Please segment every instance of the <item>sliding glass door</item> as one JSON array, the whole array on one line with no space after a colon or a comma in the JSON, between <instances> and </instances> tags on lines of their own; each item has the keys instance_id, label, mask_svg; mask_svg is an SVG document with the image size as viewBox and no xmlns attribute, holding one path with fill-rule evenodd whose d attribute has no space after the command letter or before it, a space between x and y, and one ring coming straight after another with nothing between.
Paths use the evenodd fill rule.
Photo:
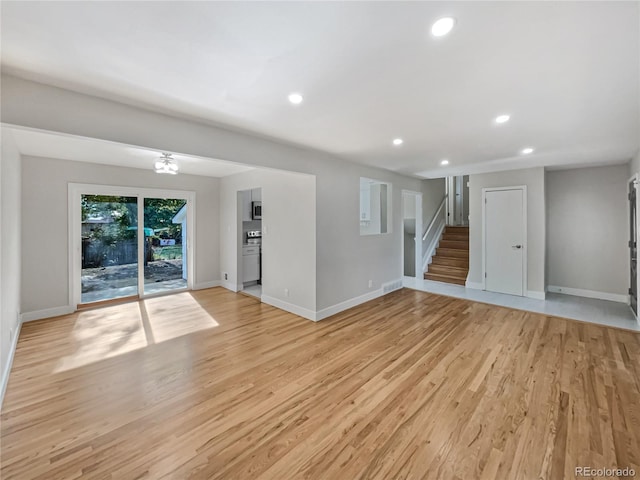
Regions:
<instances>
[{"instance_id":1,"label":"sliding glass door","mask_svg":"<svg viewBox=\"0 0 640 480\"><path fill-rule=\"evenodd\" d=\"M187 241L186 237L187 231L187 204L184 199L164 198L144 198L144 233L145 237L144 276L144 292L149 294L187 288L187 265L186 256Z\"/></svg>"},{"instance_id":2,"label":"sliding glass door","mask_svg":"<svg viewBox=\"0 0 640 480\"><path fill-rule=\"evenodd\" d=\"M75 305L83 305L131 297L139 297L186 289L191 285L190 225L191 221L190 211L194 201L193 192L162 191L90 185L80 185L70 184L70 214L73 221L71 225L70 257L71 261L70 302Z\"/></svg>"},{"instance_id":3,"label":"sliding glass door","mask_svg":"<svg viewBox=\"0 0 640 480\"><path fill-rule=\"evenodd\" d=\"M81 195L82 224L81 224L81 303L85 304L118 298L138 295L138 257L137 198L133 197L98 195Z\"/></svg>"}]
</instances>

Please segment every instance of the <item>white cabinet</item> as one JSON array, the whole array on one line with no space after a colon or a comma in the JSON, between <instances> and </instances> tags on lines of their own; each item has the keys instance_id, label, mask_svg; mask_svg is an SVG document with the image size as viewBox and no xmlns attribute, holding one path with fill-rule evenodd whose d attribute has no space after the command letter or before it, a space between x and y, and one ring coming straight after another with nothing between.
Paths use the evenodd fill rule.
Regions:
<instances>
[{"instance_id":1,"label":"white cabinet","mask_svg":"<svg viewBox=\"0 0 640 480\"><path fill-rule=\"evenodd\" d=\"M242 221L244 222L253 220L252 219L251 194L251 190L246 190L241 192L242 194Z\"/></svg>"},{"instance_id":2,"label":"white cabinet","mask_svg":"<svg viewBox=\"0 0 640 480\"><path fill-rule=\"evenodd\" d=\"M253 221L252 208L252 202L261 201L261 188L257 188L255 189L242 191L242 221L244 222Z\"/></svg>"},{"instance_id":3,"label":"white cabinet","mask_svg":"<svg viewBox=\"0 0 640 480\"><path fill-rule=\"evenodd\" d=\"M258 281L260 278L260 246L243 246L243 254L242 258L243 270L243 274L242 279L243 283Z\"/></svg>"}]
</instances>

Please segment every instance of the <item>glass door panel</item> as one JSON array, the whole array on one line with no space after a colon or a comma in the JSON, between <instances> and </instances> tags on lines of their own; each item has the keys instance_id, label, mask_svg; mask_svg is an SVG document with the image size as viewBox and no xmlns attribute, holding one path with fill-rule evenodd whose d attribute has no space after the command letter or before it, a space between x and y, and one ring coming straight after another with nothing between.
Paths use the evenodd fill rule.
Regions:
<instances>
[{"instance_id":1,"label":"glass door panel","mask_svg":"<svg viewBox=\"0 0 640 480\"><path fill-rule=\"evenodd\" d=\"M137 218L138 214L137 198L131 197L100 195L81 195L82 222L81 227L82 244L81 263L81 304L90 303L124 297L138 295L138 271Z\"/></svg>"},{"instance_id":2,"label":"glass door panel","mask_svg":"<svg viewBox=\"0 0 640 480\"><path fill-rule=\"evenodd\" d=\"M144 294L152 294L187 288L187 250L187 203L185 199L163 198L144 198Z\"/></svg>"}]
</instances>

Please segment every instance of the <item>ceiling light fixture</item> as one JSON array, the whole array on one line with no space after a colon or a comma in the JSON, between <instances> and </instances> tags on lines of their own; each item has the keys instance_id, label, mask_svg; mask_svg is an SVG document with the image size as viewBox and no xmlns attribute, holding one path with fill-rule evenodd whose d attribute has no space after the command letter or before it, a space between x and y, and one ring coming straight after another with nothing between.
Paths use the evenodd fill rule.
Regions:
<instances>
[{"instance_id":1,"label":"ceiling light fixture","mask_svg":"<svg viewBox=\"0 0 640 480\"><path fill-rule=\"evenodd\" d=\"M452 17L443 17L438 20L432 25L431 30L432 35L436 37L440 37L448 34L453 28L455 24L455 19Z\"/></svg>"},{"instance_id":2,"label":"ceiling light fixture","mask_svg":"<svg viewBox=\"0 0 640 480\"><path fill-rule=\"evenodd\" d=\"M303 96L299 93L291 93L288 97L288 99L292 104L297 105L301 104L303 100Z\"/></svg>"},{"instance_id":3,"label":"ceiling light fixture","mask_svg":"<svg viewBox=\"0 0 640 480\"><path fill-rule=\"evenodd\" d=\"M175 161L172 157L170 153L162 153L162 157L158 158L154 164L154 169L156 173L163 174L169 174L176 175L178 172L178 166Z\"/></svg>"},{"instance_id":4,"label":"ceiling light fixture","mask_svg":"<svg viewBox=\"0 0 640 480\"><path fill-rule=\"evenodd\" d=\"M392 143L393 143L394 146L399 146L403 144L403 139L399 138L395 138L397 139L394 139Z\"/></svg>"},{"instance_id":5,"label":"ceiling light fixture","mask_svg":"<svg viewBox=\"0 0 640 480\"><path fill-rule=\"evenodd\" d=\"M534 152L534 148L530 147L525 147L527 148L523 148L520 153L523 155L527 155L532 153Z\"/></svg>"},{"instance_id":6,"label":"ceiling light fixture","mask_svg":"<svg viewBox=\"0 0 640 480\"><path fill-rule=\"evenodd\" d=\"M443 166L445 166L449 164L449 161L446 159L442 159L444 160L441 160L440 164Z\"/></svg>"},{"instance_id":7,"label":"ceiling light fixture","mask_svg":"<svg viewBox=\"0 0 640 480\"><path fill-rule=\"evenodd\" d=\"M495 118L495 122L499 124L502 124L508 122L510 119L510 115L506 114L502 114Z\"/></svg>"}]
</instances>

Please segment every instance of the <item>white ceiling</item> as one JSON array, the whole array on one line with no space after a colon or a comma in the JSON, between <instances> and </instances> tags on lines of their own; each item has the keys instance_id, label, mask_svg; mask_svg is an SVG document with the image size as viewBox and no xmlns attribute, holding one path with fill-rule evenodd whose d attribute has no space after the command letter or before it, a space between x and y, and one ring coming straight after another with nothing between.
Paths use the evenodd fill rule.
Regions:
<instances>
[{"instance_id":1,"label":"white ceiling","mask_svg":"<svg viewBox=\"0 0 640 480\"><path fill-rule=\"evenodd\" d=\"M324 150L355 161L406 173L428 176L519 167L620 162L629 159L639 147L640 83L640 16L638 2L600 2L32 2L2 2L2 69L11 73L113 99L233 127ZM444 15L454 15L458 24L449 36L434 39L428 31L432 22ZM289 105L286 95L295 91L304 94L303 105ZM500 113L511 113L511 122L498 127L491 120ZM533 155L519 158L518 151L527 145L537 148ZM396 136L405 139L401 148L390 145ZM442 158L450 159L449 167L439 166Z\"/></svg>"},{"instance_id":2,"label":"white ceiling","mask_svg":"<svg viewBox=\"0 0 640 480\"><path fill-rule=\"evenodd\" d=\"M19 150L24 155L120 166L152 170L155 162L160 156L160 151L121 144L80 137L55 134L33 130L10 128ZM207 158L177 154L171 154L178 165L180 174L186 174L222 177L250 170L254 168L234 163Z\"/></svg>"}]
</instances>

